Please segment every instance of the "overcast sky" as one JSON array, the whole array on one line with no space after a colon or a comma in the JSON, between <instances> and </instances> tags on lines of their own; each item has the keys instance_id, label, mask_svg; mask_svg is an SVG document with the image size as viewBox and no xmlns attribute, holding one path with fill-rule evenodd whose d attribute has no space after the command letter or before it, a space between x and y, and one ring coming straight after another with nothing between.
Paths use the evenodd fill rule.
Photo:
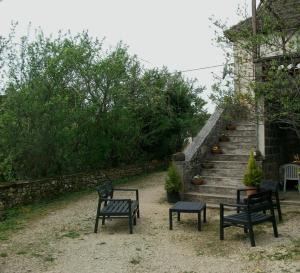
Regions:
<instances>
[{"instance_id":1,"label":"overcast sky","mask_svg":"<svg viewBox=\"0 0 300 273\"><path fill-rule=\"evenodd\" d=\"M236 11L239 5L247 4L250 10L252 0L119 0L1 0L0 5L0 35L7 35L12 20L19 22L18 33L22 35L26 34L29 21L33 27L41 27L46 34L56 33L60 30L70 30L74 34L83 30L88 30L91 35L101 38L106 37L106 44L114 46L120 39L129 46L129 51L133 54L137 54L139 58L148 61L143 63L148 67L161 67L165 65L172 71L179 71L222 64L224 63L223 52L212 43L214 34L209 17L214 16L219 19L226 20L233 25L239 21ZM212 68L214 69L201 70L185 73L186 77L196 77L200 84L207 86L207 95L213 82L212 72L222 73L222 68ZM211 102L208 106L209 111L214 110Z\"/></svg>"}]
</instances>

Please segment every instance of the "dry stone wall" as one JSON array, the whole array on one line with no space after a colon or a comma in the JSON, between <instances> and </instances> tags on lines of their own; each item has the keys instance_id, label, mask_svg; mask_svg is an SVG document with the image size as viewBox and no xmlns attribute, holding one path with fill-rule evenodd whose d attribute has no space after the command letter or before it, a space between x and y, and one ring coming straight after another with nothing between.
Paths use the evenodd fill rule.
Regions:
<instances>
[{"instance_id":1,"label":"dry stone wall","mask_svg":"<svg viewBox=\"0 0 300 273\"><path fill-rule=\"evenodd\" d=\"M81 173L37 180L29 181L23 181L0 185L0 210L1 210L24 204L28 204L45 199L50 199L68 192L74 192L82 190L94 188L105 181L105 175L112 179L118 179L137 175L156 170L166 165L166 163L157 162L153 162L143 165L132 165L121 168L116 168L88 173Z\"/></svg>"}]
</instances>

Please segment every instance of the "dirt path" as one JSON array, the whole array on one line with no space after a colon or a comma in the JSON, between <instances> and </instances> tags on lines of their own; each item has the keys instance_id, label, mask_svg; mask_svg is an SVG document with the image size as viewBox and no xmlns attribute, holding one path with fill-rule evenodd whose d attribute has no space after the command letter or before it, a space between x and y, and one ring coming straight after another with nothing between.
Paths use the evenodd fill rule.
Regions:
<instances>
[{"instance_id":1,"label":"dirt path","mask_svg":"<svg viewBox=\"0 0 300 273\"><path fill-rule=\"evenodd\" d=\"M251 248L249 242L241 230L232 228L225 231L225 241L221 242L218 238L218 210L208 210L208 223L204 225L202 233L196 230L196 215L183 215L180 223L175 222L173 231L168 231L168 209L170 205L165 202L165 193L163 187L165 173L160 172L147 176L125 186L128 187L138 187L140 191L141 209L141 217L134 229L134 234L128 234L127 220L118 220L108 221L104 227L100 225L100 230L99 234L94 234L93 230L97 199L97 195L93 193L65 207L51 211L39 219L29 223L27 227L14 235L9 242L0 242L0 273L24 273L29 272L40 273L44 272L49 273L134 273L185 273L206 272L226 273L255 272L259 273L284 272L300 272L300 209L295 210L291 208L289 213L284 214L285 219L284 223L279 225L280 238L274 238L270 226L257 226L255 233L258 247Z\"/></svg>"}]
</instances>

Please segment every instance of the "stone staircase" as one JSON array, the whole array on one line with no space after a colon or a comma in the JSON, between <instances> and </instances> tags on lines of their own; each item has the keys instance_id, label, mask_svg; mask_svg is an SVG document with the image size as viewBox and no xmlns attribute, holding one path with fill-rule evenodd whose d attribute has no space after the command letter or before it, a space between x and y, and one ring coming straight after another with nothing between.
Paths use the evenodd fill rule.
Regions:
<instances>
[{"instance_id":1,"label":"stone staircase","mask_svg":"<svg viewBox=\"0 0 300 273\"><path fill-rule=\"evenodd\" d=\"M242 181L251 149L255 149L256 145L256 125L247 121L243 121L236 123L236 130L225 130L224 134L229 137L229 141L219 143L223 153L221 154L209 154L204 160L201 165L201 171L200 175L205 179L205 185L194 185L192 183L189 191L185 192L184 199L188 201L193 201L200 200L204 201L211 206L216 206L220 203L235 203L236 197L236 188L244 188Z\"/></svg>"}]
</instances>

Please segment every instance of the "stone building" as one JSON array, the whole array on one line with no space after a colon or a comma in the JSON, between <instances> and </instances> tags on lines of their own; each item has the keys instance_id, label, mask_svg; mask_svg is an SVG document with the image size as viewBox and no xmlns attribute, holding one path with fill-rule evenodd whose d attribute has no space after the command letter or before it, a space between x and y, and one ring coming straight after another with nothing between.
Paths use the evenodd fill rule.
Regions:
<instances>
[{"instance_id":1,"label":"stone building","mask_svg":"<svg viewBox=\"0 0 300 273\"><path fill-rule=\"evenodd\" d=\"M184 150L185 160L175 162L184 182L185 189L184 194L186 200L203 200L214 205L220 202L234 201L236 188L242 187L243 176L251 148L262 156L258 158L263 168L265 179L280 180L279 167L283 164L292 162L295 155L300 154L300 142L294 130L284 129L281 123L268 120L262 113L266 113L269 104L264 99L260 99L251 115L246 118L238 119L231 121L226 120L226 111L218 108L190 145ZM268 69L275 64L280 68L288 69L293 73L297 74L300 68L300 0L266 0L261 2L256 12L255 29L256 35L262 41L247 50L244 39L253 33L252 18L247 18L224 33L233 44L234 50L234 84L236 93L243 93L252 92L250 82L255 81L265 81ZM200 174L206 182L204 185L191 185L192 176ZM228 123L234 123L235 129L228 127ZM216 152L212 149L219 147L222 153Z\"/></svg>"}]
</instances>

